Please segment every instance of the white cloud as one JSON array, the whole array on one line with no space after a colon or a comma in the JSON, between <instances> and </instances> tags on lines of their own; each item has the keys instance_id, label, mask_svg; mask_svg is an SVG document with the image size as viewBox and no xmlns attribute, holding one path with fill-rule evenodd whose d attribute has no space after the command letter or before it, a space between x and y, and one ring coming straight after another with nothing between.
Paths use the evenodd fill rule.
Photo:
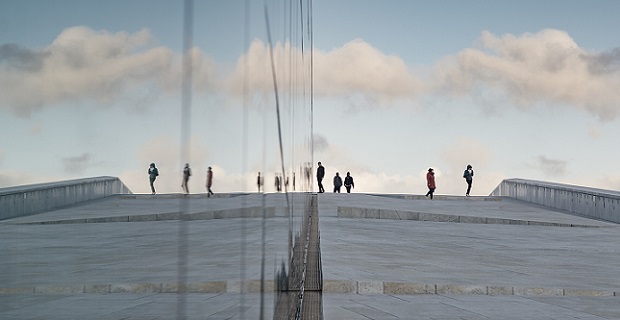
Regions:
<instances>
[{"instance_id":1,"label":"white cloud","mask_svg":"<svg viewBox=\"0 0 620 320\"><path fill-rule=\"evenodd\" d=\"M389 103L398 99L410 99L422 90L423 84L409 71L407 66L401 58L383 53L366 42L358 39L347 43L340 47L328 52L316 50L314 54L314 92L317 97L326 96L347 97L361 94L375 101ZM260 40L254 40L245 55L239 58L235 71L227 81L227 87L229 91L238 94L242 93L244 80L244 70L250 70L246 78L250 89L255 92L260 92L264 94L273 94L272 72L268 45ZM284 44L278 43L274 44L274 59L276 63L276 72L281 92L288 89L280 84L296 79L291 78L291 74L305 75L309 72L309 56L304 57L299 48L292 48L288 42ZM309 79L301 78L299 83L309 85Z\"/></svg>"},{"instance_id":2,"label":"white cloud","mask_svg":"<svg viewBox=\"0 0 620 320\"><path fill-rule=\"evenodd\" d=\"M547 176L552 177L559 177L567 175L567 166L568 162L563 160L551 159L541 155L536 158L536 163L534 167L542 172Z\"/></svg>"},{"instance_id":3,"label":"white cloud","mask_svg":"<svg viewBox=\"0 0 620 320\"><path fill-rule=\"evenodd\" d=\"M63 158L62 162L65 173L74 174L79 174L83 173L86 168L90 165L92 165L91 161L92 159L92 155L88 153L83 153L82 155L78 156Z\"/></svg>"},{"instance_id":4,"label":"white cloud","mask_svg":"<svg viewBox=\"0 0 620 320\"><path fill-rule=\"evenodd\" d=\"M112 103L124 94L142 86L156 86L168 91L179 91L181 84L181 59L168 48L160 46L150 47L155 41L149 31L145 29L134 34L129 34L124 32L112 33L105 31L95 31L86 27L73 27L64 30L49 46L43 49L35 49L23 48L13 44L0 45L0 94L3 98L0 102L0 107L9 108L18 115L26 116L43 107L66 101L92 100L104 104ZM215 73L213 63L195 48L192 52L194 71L194 85L197 90L204 90Z\"/></svg>"},{"instance_id":5,"label":"white cloud","mask_svg":"<svg viewBox=\"0 0 620 320\"><path fill-rule=\"evenodd\" d=\"M477 49L472 48L463 50L456 55L445 59L436 66L435 74L437 89L455 94L467 94L477 90L477 86L483 86L506 96L524 109L538 102L554 105L568 105L585 110L596 115L602 120L611 120L618 116L620 93L617 89L620 84L620 74L617 61L619 53L615 51L603 54L590 52L578 46L572 38L564 31L548 29L534 34L527 33L519 37L509 34L499 37L484 31L479 41L481 48Z\"/></svg>"}]
</instances>

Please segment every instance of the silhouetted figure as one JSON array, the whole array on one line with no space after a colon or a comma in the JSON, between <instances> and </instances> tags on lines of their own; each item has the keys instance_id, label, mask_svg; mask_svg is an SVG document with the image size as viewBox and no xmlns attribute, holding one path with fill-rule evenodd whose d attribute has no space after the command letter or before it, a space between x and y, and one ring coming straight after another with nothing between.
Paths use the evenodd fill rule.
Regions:
<instances>
[{"instance_id":1,"label":"silhouetted figure","mask_svg":"<svg viewBox=\"0 0 620 320\"><path fill-rule=\"evenodd\" d=\"M152 190L152 194L156 194L156 189L155 191L154 183L158 175L159 175L158 170L155 165L155 163L151 163L148 170L149 177L151 190Z\"/></svg>"},{"instance_id":2,"label":"silhouetted figure","mask_svg":"<svg viewBox=\"0 0 620 320\"><path fill-rule=\"evenodd\" d=\"M433 194L436 188L434 173L434 170L431 168L429 168L426 176L427 182L427 186L429 189L429 190L426 195L427 197L430 196L431 201L433 198Z\"/></svg>"},{"instance_id":3,"label":"silhouetted figure","mask_svg":"<svg viewBox=\"0 0 620 320\"><path fill-rule=\"evenodd\" d=\"M263 185L263 179L261 177L260 172L258 172L257 181L258 192L260 193L261 192L261 188Z\"/></svg>"},{"instance_id":4,"label":"silhouetted figure","mask_svg":"<svg viewBox=\"0 0 620 320\"><path fill-rule=\"evenodd\" d=\"M333 180L334 188L334 193L340 193L340 190L343 183L341 177L340 177L338 172L336 172L336 174Z\"/></svg>"},{"instance_id":5,"label":"silhouetted figure","mask_svg":"<svg viewBox=\"0 0 620 320\"><path fill-rule=\"evenodd\" d=\"M472 185L474 173L473 168L471 165L467 165L467 167L463 174L463 179L464 177L466 181L468 186L466 193L467 198L468 197L470 196L470 192Z\"/></svg>"},{"instance_id":6,"label":"silhouetted figure","mask_svg":"<svg viewBox=\"0 0 620 320\"><path fill-rule=\"evenodd\" d=\"M280 178L277 173L275 177L275 182L274 184L277 192L280 192L281 190L281 183Z\"/></svg>"},{"instance_id":7,"label":"silhouetted figure","mask_svg":"<svg viewBox=\"0 0 620 320\"><path fill-rule=\"evenodd\" d=\"M182 188L185 194L189 194L188 183L189 178L191 175L191 170L188 163L186 163L184 168L183 171L183 175Z\"/></svg>"},{"instance_id":8,"label":"silhouetted figure","mask_svg":"<svg viewBox=\"0 0 620 320\"><path fill-rule=\"evenodd\" d=\"M306 187L311 190L312 186L311 185L311 165L309 161L304 168L304 170L306 181Z\"/></svg>"},{"instance_id":9,"label":"silhouetted figure","mask_svg":"<svg viewBox=\"0 0 620 320\"><path fill-rule=\"evenodd\" d=\"M317 180L319 189L319 193L324 193L325 191L323 186L322 181L325 175L325 170L321 163L322 162L318 162L317 175Z\"/></svg>"},{"instance_id":10,"label":"silhouetted figure","mask_svg":"<svg viewBox=\"0 0 620 320\"><path fill-rule=\"evenodd\" d=\"M212 168L210 167L208 167L207 176L206 186L207 192L207 196L209 197L214 194L211 189L213 180L213 175Z\"/></svg>"},{"instance_id":11,"label":"silhouetted figure","mask_svg":"<svg viewBox=\"0 0 620 320\"><path fill-rule=\"evenodd\" d=\"M347 193L350 193L352 187L353 189L354 187L354 183L353 178L354 177L350 176L350 172L347 172L347 174L344 181L344 185L347 191Z\"/></svg>"},{"instance_id":12,"label":"silhouetted figure","mask_svg":"<svg viewBox=\"0 0 620 320\"><path fill-rule=\"evenodd\" d=\"M296 185L295 172L293 172L292 182L293 184L292 183L293 189L294 192L296 188L295 183Z\"/></svg>"}]
</instances>

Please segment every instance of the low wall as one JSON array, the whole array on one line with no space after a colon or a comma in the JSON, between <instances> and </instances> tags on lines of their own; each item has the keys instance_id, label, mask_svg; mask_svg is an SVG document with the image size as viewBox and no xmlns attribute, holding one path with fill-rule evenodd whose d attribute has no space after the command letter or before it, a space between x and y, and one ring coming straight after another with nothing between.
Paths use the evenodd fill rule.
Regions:
<instances>
[{"instance_id":1,"label":"low wall","mask_svg":"<svg viewBox=\"0 0 620 320\"><path fill-rule=\"evenodd\" d=\"M5 188L0 188L0 220L33 214L51 210L86 201L97 199L116 194L125 194L132 193L119 178L113 177L98 177L92 178L20 186Z\"/></svg>"},{"instance_id":2,"label":"low wall","mask_svg":"<svg viewBox=\"0 0 620 320\"><path fill-rule=\"evenodd\" d=\"M555 209L565 210L582 216L614 222L620 224L620 192L586 187L521 179L506 179L501 182L491 194L491 196L503 196L520 200L536 204Z\"/></svg>"}]
</instances>

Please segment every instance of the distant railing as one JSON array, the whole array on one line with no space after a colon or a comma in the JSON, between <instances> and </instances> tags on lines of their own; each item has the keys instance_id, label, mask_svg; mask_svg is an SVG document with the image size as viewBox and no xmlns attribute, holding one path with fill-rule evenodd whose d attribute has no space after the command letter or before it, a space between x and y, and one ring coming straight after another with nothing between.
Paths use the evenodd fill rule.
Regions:
<instances>
[{"instance_id":1,"label":"distant railing","mask_svg":"<svg viewBox=\"0 0 620 320\"><path fill-rule=\"evenodd\" d=\"M20 186L4 188L0 188L0 220L23 216L47 211L82 202L101 198L116 194L128 194L132 193L119 178L113 177L98 177L92 178Z\"/></svg>"},{"instance_id":2,"label":"distant railing","mask_svg":"<svg viewBox=\"0 0 620 320\"><path fill-rule=\"evenodd\" d=\"M620 192L579 186L520 179L506 179L501 182L491 194L491 196L504 196L536 204L555 209L563 210L586 217L620 223Z\"/></svg>"}]
</instances>

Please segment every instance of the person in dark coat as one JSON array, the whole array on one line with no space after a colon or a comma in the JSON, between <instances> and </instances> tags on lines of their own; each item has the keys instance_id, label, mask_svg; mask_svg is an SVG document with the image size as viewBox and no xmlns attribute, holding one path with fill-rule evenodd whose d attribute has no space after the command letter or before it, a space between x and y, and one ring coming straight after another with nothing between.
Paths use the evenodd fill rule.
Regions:
<instances>
[{"instance_id":1,"label":"person in dark coat","mask_svg":"<svg viewBox=\"0 0 620 320\"><path fill-rule=\"evenodd\" d=\"M321 162L318 162L317 175L316 173L319 190L319 193L324 193L325 191L323 186L322 181L325 175L325 169L322 165Z\"/></svg>"},{"instance_id":2,"label":"person in dark coat","mask_svg":"<svg viewBox=\"0 0 620 320\"><path fill-rule=\"evenodd\" d=\"M207 176L206 186L207 192L207 196L209 197L214 194L211 189L213 180L213 175L212 168L210 167L208 167Z\"/></svg>"},{"instance_id":3,"label":"person in dark coat","mask_svg":"<svg viewBox=\"0 0 620 320\"><path fill-rule=\"evenodd\" d=\"M260 172L258 172L257 181L258 190L259 194L261 191L261 187L262 187L264 182L262 177L261 176Z\"/></svg>"},{"instance_id":4,"label":"person in dark coat","mask_svg":"<svg viewBox=\"0 0 620 320\"><path fill-rule=\"evenodd\" d=\"M185 168L184 166L183 173L182 188L185 194L189 194L188 183L189 178L191 175L191 170L188 163L186 163Z\"/></svg>"},{"instance_id":5,"label":"person in dark coat","mask_svg":"<svg viewBox=\"0 0 620 320\"><path fill-rule=\"evenodd\" d=\"M426 176L427 182L427 186L429 190L426 195L427 197L430 196L431 201L433 198L433 194L436 188L434 173L434 170L431 168L429 168Z\"/></svg>"},{"instance_id":6,"label":"person in dark coat","mask_svg":"<svg viewBox=\"0 0 620 320\"><path fill-rule=\"evenodd\" d=\"M340 177L338 172L336 172L336 174L333 180L334 188L334 193L340 193L340 190L343 183L342 180L342 178Z\"/></svg>"},{"instance_id":7,"label":"person in dark coat","mask_svg":"<svg viewBox=\"0 0 620 320\"><path fill-rule=\"evenodd\" d=\"M350 176L350 172L347 172L347 174L344 180L344 185L347 191L347 193L350 193L352 187L353 189L354 187L354 182L352 176Z\"/></svg>"},{"instance_id":8,"label":"person in dark coat","mask_svg":"<svg viewBox=\"0 0 620 320\"><path fill-rule=\"evenodd\" d=\"M470 191L472 186L473 178L474 173L473 168L471 165L467 165L467 167L463 174L463 179L464 177L466 181L468 186L466 193L466 196L469 197L470 195Z\"/></svg>"}]
</instances>

